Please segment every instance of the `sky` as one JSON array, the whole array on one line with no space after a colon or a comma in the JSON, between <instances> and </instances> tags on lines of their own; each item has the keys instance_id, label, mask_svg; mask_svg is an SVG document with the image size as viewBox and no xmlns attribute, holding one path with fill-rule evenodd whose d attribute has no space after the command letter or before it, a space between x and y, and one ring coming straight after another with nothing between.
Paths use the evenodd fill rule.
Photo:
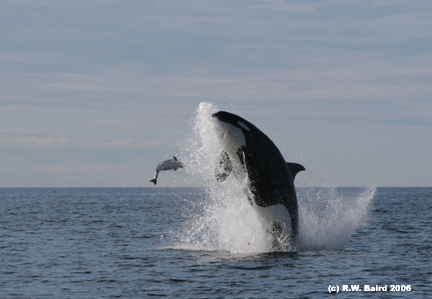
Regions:
<instances>
[{"instance_id":1,"label":"sky","mask_svg":"<svg viewBox=\"0 0 432 299\"><path fill-rule=\"evenodd\" d=\"M299 1L259 0L242 1L164 0L79 0L69 1L47 0L2 0L0 8L0 187L152 187L150 180L158 163L174 155L181 155L185 141L191 136L193 120L200 102L211 102L218 107L240 115L256 125L276 143L286 159L304 165L307 170L296 177L297 186L432 186L432 2L428 0L401 1L397 0L354 1L342 0ZM197 186L199 182L177 171L160 173L158 186Z\"/></svg>"}]
</instances>

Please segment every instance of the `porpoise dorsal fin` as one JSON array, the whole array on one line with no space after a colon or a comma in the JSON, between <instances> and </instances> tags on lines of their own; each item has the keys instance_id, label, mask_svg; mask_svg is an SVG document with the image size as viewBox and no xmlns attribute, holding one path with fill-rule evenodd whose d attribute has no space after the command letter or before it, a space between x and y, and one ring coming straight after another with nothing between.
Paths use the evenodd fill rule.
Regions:
<instances>
[{"instance_id":1,"label":"porpoise dorsal fin","mask_svg":"<svg viewBox=\"0 0 432 299\"><path fill-rule=\"evenodd\" d=\"M177 161L177 159L174 155L173 158L173 159Z\"/></svg>"},{"instance_id":2,"label":"porpoise dorsal fin","mask_svg":"<svg viewBox=\"0 0 432 299\"><path fill-rule=\"evenodd\" d=\"M288 169L289 169L292 175L293 179L294 179L298 172L303 171L305 171L305 167L300 164L296 163L287 162Z\"/></svg>"}]
</instances>

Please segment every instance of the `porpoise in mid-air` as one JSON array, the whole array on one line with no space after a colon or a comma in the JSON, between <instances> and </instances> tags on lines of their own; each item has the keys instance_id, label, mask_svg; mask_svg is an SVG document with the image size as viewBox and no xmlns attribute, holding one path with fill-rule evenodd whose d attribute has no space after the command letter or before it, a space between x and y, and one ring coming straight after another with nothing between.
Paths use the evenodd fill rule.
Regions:
<instances>
[{"instance_id":1,"label":"porpoise in mid-air","mask_svg":"<svg viewBox=\"0 0 432 299\"><path fill-rule=\"evenodd\" d=\"M154 176L154 179L150 180L150 182L152 182L156 185L159 172L162 171L172 170L176 171L179 168L183 168L184 166L180 161L179 162L175 156L173 156L173 159L170 159L162 161L156 168Z\"/></svg>"}]
</instances>

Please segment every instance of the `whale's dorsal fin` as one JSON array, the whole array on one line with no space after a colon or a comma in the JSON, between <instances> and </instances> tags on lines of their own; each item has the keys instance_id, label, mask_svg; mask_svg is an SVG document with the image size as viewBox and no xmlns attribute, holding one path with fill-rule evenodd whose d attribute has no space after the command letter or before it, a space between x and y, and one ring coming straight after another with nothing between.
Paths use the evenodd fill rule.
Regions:
<instances>
[{"instance_id":1,"label":"whale's dorsal fin","mask_svg":"<svg viewBox=\"0 0 432 299\"><path fill-rule=\"evenodd\" d=\"M292 175L293 179L294 179L298 172L303 171L305 171L305 167L300 164L296 163L287 162L288 169L289 169Z\"/></svg>"},{"instance_id":2,"label":"whale's dorsal fin","mask_svg":"<svg viewBox=\"0 0 432 299\"><path fill-rule=\"evenodd\" d=\"M173 159L177 161L177 159L174 155L173 158Z\"/></svg>"}]
</instances>

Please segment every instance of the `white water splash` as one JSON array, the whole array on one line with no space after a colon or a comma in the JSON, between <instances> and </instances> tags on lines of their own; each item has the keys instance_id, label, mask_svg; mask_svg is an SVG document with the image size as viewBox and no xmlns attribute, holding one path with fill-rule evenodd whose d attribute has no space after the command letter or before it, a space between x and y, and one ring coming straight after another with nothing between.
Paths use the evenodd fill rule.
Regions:
<instances>
[{"instance_id":1,"label":"white water splash","mask_svg":"<svg viewBox=\"0 0 432 299\"><path fill-rule=\"evenodd\" d=\"M342 250L356 229L367 223L369 214L370 205L376 191L376 187L370 187L365 189L357 188L350 188L339 190L336 188L302 188L297 191L298 195L299 209L300 250Z\"/></svg>"},{"instance_id":2,"label":"white water splash","mask_svg":"<svg viewBox=\"0 0 432 299\"><path fill-rule=\"evenodd\" d=\"M264 227L260 222L256 213L251 207L243 190L245 186L238 183L233 176L229 176L227 180L222 183L216 182L214 170L219 160L222 149L214 132L211 114L218 111L217 107L211 103L201 102L198 108L193 127L193 135L186 143L184 158L188 175L203 181L206 187L206 198L201 201L195 203L195 208L189 211L189 220L183 225L177 237L176 247L185 249L226 251L233 253L244 253L267 252L272 251L271 238ZM299 206L300 250L341 250L358 227L362 225L367 219L370 204L375 192L375 188L370 188L353 198L347 198L338 193L335 188L304 188L299 193Z\"/></svg>"}]
</instances>

